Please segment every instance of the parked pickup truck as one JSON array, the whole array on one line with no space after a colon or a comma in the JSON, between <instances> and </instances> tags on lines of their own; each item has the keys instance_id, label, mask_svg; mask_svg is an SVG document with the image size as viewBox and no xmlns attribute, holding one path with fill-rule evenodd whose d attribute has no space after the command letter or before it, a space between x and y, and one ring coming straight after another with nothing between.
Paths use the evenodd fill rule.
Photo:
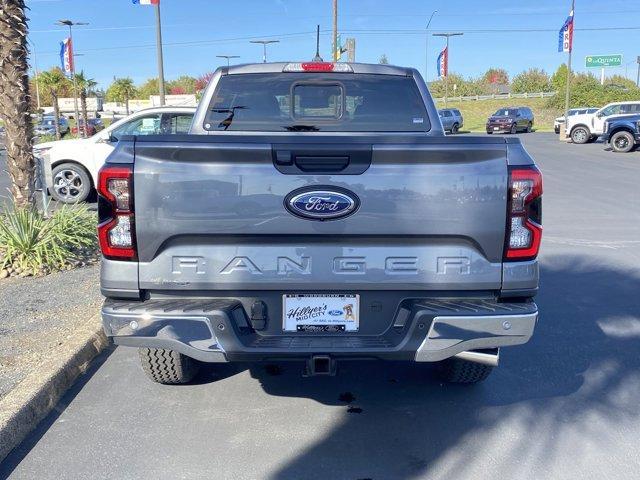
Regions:
<instances>
[{"instance_id":1,"label":"parked pickup truck","mask_svg":"<svg viewBox=\"0 0 640 480\"><path fill-rule=\"evenodd\" d=\"M609 117L605 123L604 130L604 138L605 144L610 146L613 151L619 153L627 153L634 149L637 144L640 143L640 114L628 115Z\"/></svg>"},{"instance_id":2,"label":"parked pickup truck","mask_svg":"<svg viewBox=\"0 0 640 480\"><path fill-rule=\"evenodd\" d=\"M273 63L219 68L205 91L188 135L123 136L99 174L99 236L102 253L101 287L106 299L101 311L105 330L117 345L138 347L143 368L152 380L162 383L183 383L193 378L200 362L304 360L306 375L335 374L337 361L345 359L381 359L439 363L445 379L455 382L482 381L498 362L498 348L526 343L532 335L539 312L532 298L538 289L538 253L541 237L541 174L517 138L445 137L433 100L416 69L381 65L335 63Z\"/></svg>"}]
</instances>

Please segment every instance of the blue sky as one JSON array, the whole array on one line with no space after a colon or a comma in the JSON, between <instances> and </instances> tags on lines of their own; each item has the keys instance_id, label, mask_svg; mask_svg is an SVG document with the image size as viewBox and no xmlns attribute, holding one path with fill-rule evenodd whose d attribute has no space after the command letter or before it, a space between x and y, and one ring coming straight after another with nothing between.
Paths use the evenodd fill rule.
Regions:
<instances>
[{"instance_id":1,"label":"blue sky","mask_svg":"<svg viewBox=\"0 0 640 480\"><path fill-rule=\"evenodd\" d=\"M342 38L356 38L356 61L375 63L384 52L393 64L414 66L424 73L425 59L428 54L428 79L435 77L435 60L444 43L442 39L429 37L426 51L425 24L433 11L437 10L430 27L432 31L463 31L464 37L452 39L449 70L467 76L477 75L492 66L504 68L512 75L532 66L540 67L552 73L567 55L557 53L557 32L569 12L570 0L543 0L511 2L491 2L472 0L393 0L339 0L339 28ZM248 43L250 38L279 38L280 43L269 47L269 60L308 60L315 54L315 25L321 24L321 53L327 60L330 56L331 0L161 0L166 78L170 80L182 74L197 76L227 62L215 57L221 54L241 55L239 62L261 62L261 46ZM83 69L105 89L114 77L128 76L138 83L157 75L153 7L133 5L131 0L28 0L30 24L30 40L35 44L40 70L59 64L58 45L67 32L53 23L61 18L90 22L89 26L75 28L74 33L77 69ZM640 42L640 0L607 0L605 10L600 0L576 0L576 27L574 53L576 69L584 70L584 57L589 54L623 53L623 67L609 70L635 79L637 47ZM499 32L505 30L552 30L524 32ZM620 28L616 30L580 30L594 28Z\"/></svg>"}]
</instances>

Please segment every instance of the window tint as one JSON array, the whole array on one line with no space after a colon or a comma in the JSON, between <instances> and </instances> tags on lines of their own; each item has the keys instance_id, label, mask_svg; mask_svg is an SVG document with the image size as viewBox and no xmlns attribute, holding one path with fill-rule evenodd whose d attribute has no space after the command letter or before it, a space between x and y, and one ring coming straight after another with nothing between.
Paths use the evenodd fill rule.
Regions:
<instances>
[{"instance_id":1,"label":"window tint","mask_svg":"<svg viewBox=\"0 0 640 480\"><path fill-rule=\"evenodd\" d=\"M516 109L502 109L493 114L495 115L493 116L516 116L518 112L518 110Z\"/></svg>"},{"instance_id":2,"label":"window tint","mask_svg":"<svg viewBox=\"0 0 640 480\"><path fill-rule=\"evenodd\" d=\"M447 117L451 117L453 116L451 111L447 110L445 111L444 112L444 116Z\"/></svg>"},{"instance_id":3,"label":"window tint","mask_svg":"<svg viewBox=\"0 0 640 480\"><path fill-rule=\"evenodd\" d=\"M222 77L214 93L204 125L205 129L215 131L233 130L238 131L345 131L378 132L405 131L414 132L429 131L430 123L422 100L413 79L401 76L357 74L272 73L261 74L226 75Z\"/></svg>"},{"instance_id":4,"label":"window tint","mask_svg":"<svg viewBox=\"0 0 640 480\"><path fill-rule=\"evenodd\" d=\"M640 104L626 104L628 105L624 105L622 111L625 113L636 113L640 112Z\"/></svg>"},{"instance_id":5,"label":"window tint","mask_svg":"<svg viewBox=\"0 0 640 480\"><path fill-rule=\"evenodd\" d=\"M148 116L140 117L125 123L111 131L111 137L117 140L125 135L153 135L161 133L160 120L160 113Z\"/></svg>"},{"instance_id":6,"label":"window tint","mask_svg":"<svg viewBox=\"0 0 640 480\"><path fill-rule=\"evenodd\" d=\"M162 134L185 134L189 133L190 128L193 116L193 114L177 113L172 114L165 114L163 119Z\"/></svg>"},{"instance_id":7,"label":"window tint","mask_svg":"<svg viewBox=\"0 0 640 480\"><path fill-rule=\"evenodd\" d=\"M603 116L609 116L621 113L622 111L622 105L617 104L619 105L611 105L605 108L601 112Z\"/></svg>"},{"instance_id":8,"label":"window tint","mask_svg":"<svg viewBox=\"0 0 640 480\"><path fill-rule=\"evenodd\" d=\"M452 111L455 116L461 116L461 112L459 110L455 109L453 110Z\"/></svg>"}]
</instances>

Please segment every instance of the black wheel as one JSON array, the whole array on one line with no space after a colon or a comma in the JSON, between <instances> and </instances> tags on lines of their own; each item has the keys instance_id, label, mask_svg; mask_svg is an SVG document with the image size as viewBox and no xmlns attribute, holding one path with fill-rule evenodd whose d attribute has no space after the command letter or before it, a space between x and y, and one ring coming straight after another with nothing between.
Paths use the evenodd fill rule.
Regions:
<instances>
[{"instance_id":1,"label":"black wheel","mask_svg":"<svg viewBox=\"0 0 640 480\"><path fill-rule=\"evenodd\" d=\"M469 384L481 382L487 378L491 372L493 368L492 366L471 362L457 358L450 358L441 362L439 371L441 378L445 381L451 383L456 383Z\"/></svg>"},{"instance_id":2,"label":"black wheel","mask_svg":"<svg viewBox=\"0 0 640 480\"><path fill-rule=\"evenodd\" d=\"M526 129L526 133L531 133L532 131L532 122L529 122Z\"/></svg>"},{"instance_id":3,"label":"black wheel","mask_svg":"<svg viewBox=\"0 0 640 480\"><path fill-rule=\"evenodd\" d=\"M456 123L452 126L451 130L451 134L457 134L459 130L459 125Z\"/></svg>"},{"instance_id":4,"label":"black wheel","mask_svg":"<svg viewBox=\"0 0 640 480\"><path fill-rule=\"evenodd\" d=\"M554 130L555 134L560 134L560 127L554 127Z\"/></svg>"},{"instance_id":5,"label":"black wheel","mask_svg":"<svg viewBox=\"0 0 640 480\"><path fill-rule=\"evenodd\" d=\"M634 146L634 138L632 134L626 131L622 131L614 134L611 139L610 143L614 152L621 153L626 153L632 150Z\"/></svg>"},{"instance_id":6,"label":"black wheel","mask_svg":"<svg viewBox=\"0 0 640 480\"><path fill-rule=\"evenodd\" d=\"M187 383L192 380L199 370L199 364L194 360L176 351L166 349L144 348L139 348L139 356L143 369L148 377L155 382L163 384L182 384Z\"/></svg>"},{"instance_id":7,"label":"black wheel","mask_svg":"<svg viewBox=\"0 0 640 480\"><path fill-rule=\"evenodd\" d=\"M580 144L586 144L591 137L589 130L585 127L579 126L574 128L571 132L571 139L573 143Z\"/></svg>"},{"instance_id":8,"label":"black wheel","mask_svg":"<svg viewBox=\"0 0 640 480\"><path fill-rule=\"evenodd\" d=\"M74 163L63 163L56 166L52 171L53 185L50 192L53 198L58 201L69 204L79 203L85 201L91 192L91 180L87 171L79 165Z\"/></svg>"},{"instance_id":9,"label":"black wheel","mask_svg":"<svg viewBox=\"0 0 640 480\"><path fill-rule=\"evenodd\" d=\"M487 133L489 135L493 134L493 131L487 130L486 134Z\"/></svg>"},{"instance_id":10,"label":"black wheel","mask_svg":"<svg viewBox=\"0 0 640 480\"><path fill-rule=\"evenodd\" d=\"M516 134L517 132L517 126L515 123L511 126L510 133L511 134Z\"/></svg>"}]
</instances>

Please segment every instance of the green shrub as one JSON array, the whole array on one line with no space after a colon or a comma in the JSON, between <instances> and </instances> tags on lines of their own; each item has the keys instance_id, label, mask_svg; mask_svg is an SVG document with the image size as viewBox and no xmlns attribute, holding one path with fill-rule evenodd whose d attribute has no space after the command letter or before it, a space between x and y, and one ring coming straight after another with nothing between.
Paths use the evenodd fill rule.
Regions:
<instances>
[{"instance_id":1,"label":"green shrub","mask_svg":"<svg viewBox=\"0 0 640 480\"><path fill-rule=\"evenodd\" d=\"M49 142L54 141L56 140L55 135L50 135L46 134L48 135L42 135L35 138L35 144Z\"/></svg>"},{"instance_id":2,"label":"green shrub","mask_svg":"<svg viewBox=\"0 0 640 480\"><path fill-rule=\"evenodd\" d=\"M32 208L13 209L0 216L0 268L13 267L34 275L63 268L75 261L82 250L95 248L97 243L96 232L96 215L85 206L72 206L64 205L53 213L49 218L45 218L42 213Z\"/></svg>"}]
</instances>

